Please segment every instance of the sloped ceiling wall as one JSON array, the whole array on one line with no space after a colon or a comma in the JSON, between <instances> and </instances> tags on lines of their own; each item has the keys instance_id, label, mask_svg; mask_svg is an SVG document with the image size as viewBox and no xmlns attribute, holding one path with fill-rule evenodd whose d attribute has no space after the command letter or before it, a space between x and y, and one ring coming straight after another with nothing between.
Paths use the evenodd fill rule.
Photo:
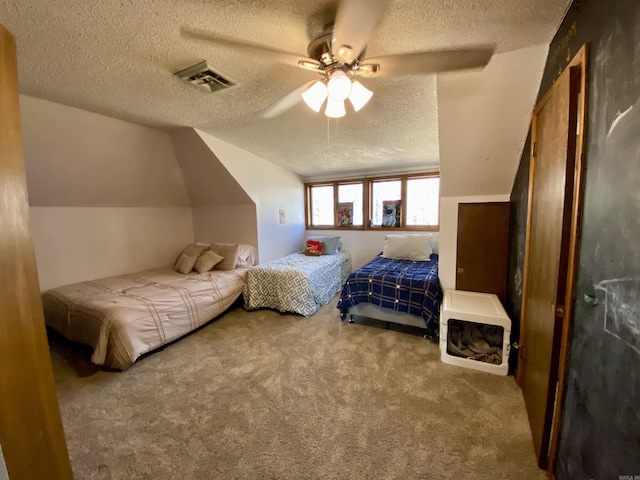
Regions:
<instances>
[{"instance_id":1,"label":"sloped ceiling wall","mask_svg":"<svg viewBox=\"0 0 640 480\"><path fill-rule=\"evenodd\" d=\"M170 136L164 132L47 101L21 95L20 102L24 150L30 206L135 207L187 207L191 204L182 179L182 174L172 147Z\"/></svg>"},{"instance_id":2,"label":"sloped ceiling wall","mask_svg":"<svg viewBox=\"0 0 640 480\"><path fill-rule=\"evenodd\" d=\"M242 243L258 247L258 222L256 205L249 195L194 129L186 128L172 132L172 140L191 200L194 235L194 239L201 242Z\"/></svg>"},{"instance_id":3,"label":"sloped ceiling wall","mask_svg":"<svg viewBox=\"0 0 640 480\"><path fill-rule=\"evenodd\" d=\"M200 137L195 130L186 128L172 132L172 142L180 165L182 169L192 207L215 205L223 206L236 205L255 205L252 199L239 184Z\"/></svg>"},{"instance_id":4,"label":"sloped ceiling wall","mask_svg":"<svg viewBox=\"0 0 640 480\"><path fill-rule=\"evenodd\" d=\"M171 264L184 246L194 240L190 202L169 134L149 128L43 100L22 96L20 102L24 153L30 204L30 221L36 255L40 285L42 290L70 283L147 269Z\"/></svg>"},{"instance_id":5,"label":"sloped ceiling wall","mask_svg":"<svg viewBox=\"0 0 640 480\"><path fill-rule=\"evenodd\" d=\"M305 230L304 209L304 188L302 180L295 174L273 163L199 130L197 133L224 166L249 195L256 205L259 256L262 263L300 250L302 246L302 238ZM284 214L284 223L280 217L281 210Z\"/></svg>"},{"instance_id":6,"label":"sloped ceiling wall","mask_svg":"<svg viewBox=\"0 0 640 480\"><path fill-rule=\"evenodd\" d=\"M520 158L530 125L530 119L538 91L549 46L545 44L495 55L485 69L478 71L437 75L441 186L441 196L448 197L510 194Z\"/></svg>"}]
</instances>

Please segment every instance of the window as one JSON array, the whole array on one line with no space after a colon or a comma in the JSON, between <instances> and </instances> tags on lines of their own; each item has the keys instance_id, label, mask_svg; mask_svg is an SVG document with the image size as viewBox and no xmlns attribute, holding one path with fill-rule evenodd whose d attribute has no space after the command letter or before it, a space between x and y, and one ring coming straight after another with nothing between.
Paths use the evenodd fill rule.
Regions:
<instances>
[{"instance_id":1,"label":"window","mask_svg":"<svg viewBox=\"0 0 640 480\"><path fill-rule=\"evenodd\" d=\"M352 204L351 215L351 226L357 227L361 227L364 225L363 220L363 195L364 187L362 182L355 182L357 183L345 184L338 184L338 204L344 206L343 209L349 207L349 204Z\"/></svg>"},{"instance_id":2,"label":"window","mask_svg":"<svg viewBox=\"0 0 640 480\"><path fill-rule=\"evenodd\" d=\"M404 230L437 230L439 226L439 173L424 173L328 182L305 183L306 194L307 229L393 229L400 228Z\"/></svg>"},{"instance_id":3,"label":"window","mask_svg":"<svg viewBox=\"0 0 640 480\"><path fill-rule=\"evenodd\" d=\"M333 205L334 201L333 199L334 189L332 185L326 186L317 186L311 189L311 210L312 220L311 224L315 226L328 225L333 225Z\"/></svg>"},{"instance_id":4,"label":"window","mask_svg":"<svg viewBox=\"0 0 640 480\"><path fill-rule=\"evenodd\" d=\"M362 228L364 224L363 220L364 216L364 184L362 180L353 181L311 184L306 184L307 196L307 226L313 228L333 228L338 226L348 228Z\"/></svg>"},{"instance_id":5,"label":"window","mask_svg":"<svg viewBox=\"0 0 640 480\"><path fill-rule=\"evenodd\" d=\"M406 206L406 226L439 226L439 176L432 176L423 178L408 178L407 183Z\"/></svg>"},{"instance_id":6,"label":"window","mask_svg":"<svg viewBox=\"0 0 640 480\"><path fill-rule=\"evenodd\" d=\"M379 227L383 226L392 227L400 226L401 216L401 180L381 180L381 181L371 181L371 227Z\"/></svg>"}]
</instances>

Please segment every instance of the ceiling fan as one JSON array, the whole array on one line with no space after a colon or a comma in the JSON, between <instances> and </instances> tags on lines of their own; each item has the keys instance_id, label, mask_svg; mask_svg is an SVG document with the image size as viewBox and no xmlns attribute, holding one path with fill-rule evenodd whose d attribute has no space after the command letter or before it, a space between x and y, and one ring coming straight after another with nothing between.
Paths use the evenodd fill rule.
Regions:
<instances>
[{"instance_id":1,"label":"ceiling fan","mask_svg":"<svg viewBox=\"0 0 640 480\"><path fill-rule=\"evenodd\" d=\"M374 94L358 80L363 79L408 75L431 74L448 71L483 67L488 63L495 50L494 46L487 45L469 48L426 51L381 56L369 58L365 57L367 41L376 24L384 0L340 0L334 22L328 24L322 32L310 41L306 56L291 53L255 44L216 36L204 31L182 28L181 32L184 36L224 46L313 72L322 76L322 80L311 80L283 97L265 111L261 117L274 118L303 100L314 111L319 112L326 103L325 116L338 119L346 114L345 100L349 100L355 111L360 110Z\"/></svg>"}]
</instances>

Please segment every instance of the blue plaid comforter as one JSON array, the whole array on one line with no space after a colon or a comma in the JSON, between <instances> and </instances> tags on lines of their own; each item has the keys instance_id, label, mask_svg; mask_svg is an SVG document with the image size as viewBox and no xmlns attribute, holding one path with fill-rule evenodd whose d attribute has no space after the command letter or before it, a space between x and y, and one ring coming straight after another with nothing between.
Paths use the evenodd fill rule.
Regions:
<instances>
[{"instance_id":1,"label":"blue plaid comforter","mask_svg":"<svg viewBox=\"0 0 640 480\"><path fill-rule=\"evenodd\" d=\"M379 255L359 269L350 274L343 288L337 307L341 312L345 312L351 307L363 302L368 302L381 307L420 316L425 320L426 327L433 331L437 330L440 304L443 296L438 276L438 254L432 254L430 261L395 260L384 258Z\"/></svg>"}]
</instances>

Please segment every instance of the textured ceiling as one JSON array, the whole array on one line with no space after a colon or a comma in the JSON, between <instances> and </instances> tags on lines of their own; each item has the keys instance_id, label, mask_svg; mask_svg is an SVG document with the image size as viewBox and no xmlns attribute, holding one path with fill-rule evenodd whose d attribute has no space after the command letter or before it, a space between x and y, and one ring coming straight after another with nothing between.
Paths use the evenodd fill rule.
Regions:
<instances>
[{"instance_id":1,"label":"textured ceiling","mask_svg":"<svg viewBox=\"0 0 640 480\"><path fill-rule=\"evenodd\" d=\"M370 79L362 82L375 93L372 100L363 110L332 121L300 104L273 119L262 119L259 114L286 93L315 77L312 73L180 36L180 27L189 27L304 55L309 41L333 15L336 3L331 1L261 0L236 0L223 2L215 0L103 0L95 3L84 0L5 0L0 3L0 21L17 37L20 93L161 129L185 126L197 128L306 177L328 176L360 170L379 171L423 168L439 163L438 105L448 105L447 99L438 99L435 76ZM368 44L366 56L371 56L493 43L500 54L550 42L570 0L411 0L389 0ZM173 73L203 60L238 83L237 87L211 94L178 80ZM446 74L464 77L467 73ZM482 96L482 90L469 95Z\"/></svg>"}]
</instances>

